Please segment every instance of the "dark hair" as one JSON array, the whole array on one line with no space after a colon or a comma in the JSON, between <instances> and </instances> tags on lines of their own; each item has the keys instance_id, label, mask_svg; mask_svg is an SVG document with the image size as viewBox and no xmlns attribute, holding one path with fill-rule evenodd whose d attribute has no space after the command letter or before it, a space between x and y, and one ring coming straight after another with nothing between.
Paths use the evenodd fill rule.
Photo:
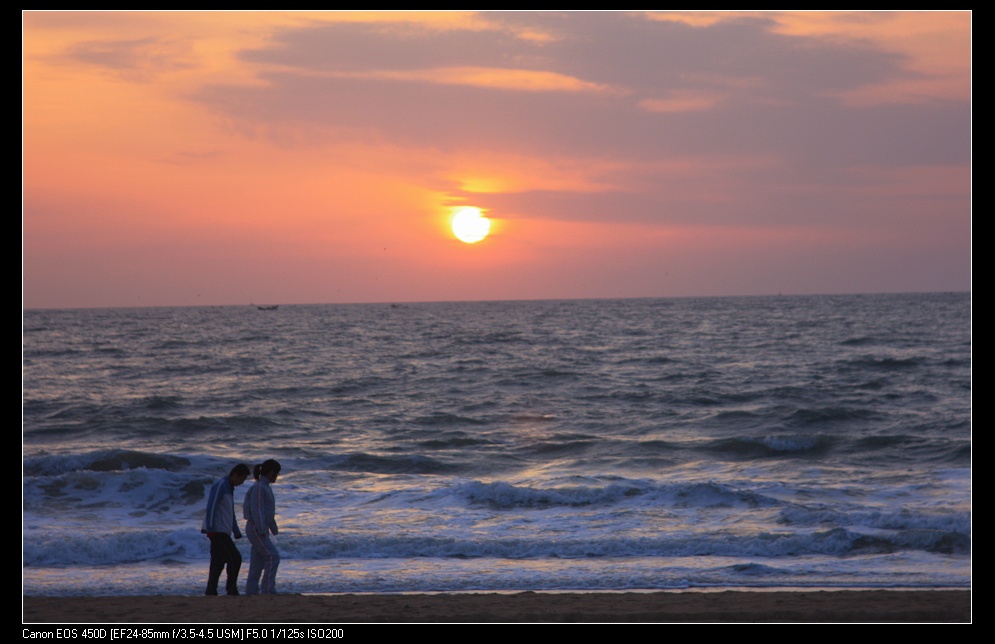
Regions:
<instances>
[{"instance_id":1,"label":"dark hair","mask_svg":"<svg viewBox=\"0 0 995 644\"><path fill-rule=\"evenodd\" d=\"M247 464L241 463L232 468L230 472L229 476L242 476L246 477L250 474L250 470Z\"/></svg>"},{"instance_id":2,"label":"dark hair","mask_svg":"<svg viewBox=\"0 0 995 644\"><path fill-rule=\"evenodd\" d=\"M258 480L261 474L272 473L274 472L278 474L281 470L281 465L275 459L269 459L262 463L255 465L253 472L254 479Z\"/></svg>"}]
</instances>

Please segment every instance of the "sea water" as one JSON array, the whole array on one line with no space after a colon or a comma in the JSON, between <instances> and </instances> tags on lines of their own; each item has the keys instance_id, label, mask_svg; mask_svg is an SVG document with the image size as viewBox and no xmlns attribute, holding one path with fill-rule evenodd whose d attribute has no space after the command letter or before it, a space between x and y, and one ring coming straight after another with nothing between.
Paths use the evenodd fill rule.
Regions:
<instances>
[{"instance_id":1,"label":"sea water","mask_svg":"<svg viewBox=\"0 0 995 644\"><path fill-rule=\"evenodd\" d=\"M234 465L277 458L284 468L274 487L280 535L273 539L283 558L276 584L282 592L363 592L557 589L596 590L734 587L969 587L971 545L971 302L969 293L933 294L322 305L284 305L271 312L248 306L24 311L23 320L23 593L30 595L201 593L206 583L210 543L200 532L208 488ZM234 493L239 508L248 484Z\"/></svg>"}]
</instances>

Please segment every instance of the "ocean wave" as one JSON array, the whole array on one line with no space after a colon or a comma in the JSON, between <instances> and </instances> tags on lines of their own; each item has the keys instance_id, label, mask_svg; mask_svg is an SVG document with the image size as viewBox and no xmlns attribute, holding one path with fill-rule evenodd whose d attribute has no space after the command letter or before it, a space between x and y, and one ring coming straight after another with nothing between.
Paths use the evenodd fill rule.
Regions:
<instances>
[{"instance_id":1,"label":"ocean wave","mask_svg":"<svg viewBox=\"0 0 995 644\"><path fill-rule=\"evenodd\" d=\"M154 560L169 557L187 558L191 556L202 558L209 551L209 544L203 535L189 531L156 530L152 531L116 531L112 529L99 534L80 532L40 533L31 531L23 544L23 566L106 565Z\"/></svg>"},{"instance_id":2,"label":"ocean wave","mask_svg":"<svg viewBox=\"0 0 995 644\"><path fill-rule=\"evenodd\" d=\"M834 445L835 440L830 436L820 434L812 435L780 435L764 436L753 438L730 438L711 441L702 448L706 451L724 453L745 458L768 457L779 457L795 455L806 455L811 456L823 453Z\"/></svg>"},{"instance_id":3,"label":"ocean wave","mask_svg":"<svg viewBox=\"0 0 995 644\"><path fill-rule=\"evenodd\" d=\"M98 472L122 471L142 468L177 471L190 467L190 460L181 456L132 450L100 450L90 452L26 457L23 461L23 471L26 476L37 476L57 474L74 471L87 470Z\"/></svg>"},{"instance_id":4,"label":"ocean wave","mask_svg":"<svg viewBox=\"0 0 995 644\"><path fill-rule=\"evenodd\" d=\"M573 507L610 504L630 501L638 497L649 499L652 504L661 507L740 507L749 508L777 506L778 502L770 497L747 490L742 490L714 482L656 484L649 481L631 481L607 482L601 486L562 486L551 488L534 488L509 484L504 482L485 483L478 481L470 481L457 486L456 492L472 504L482 504L498 509L525 508L540 508L560 506Z\"/></svg>"},{"instance_id":5,"label":"ocean wave","mask_svg":"<svg viewBox=\"0 0 995 644\"><path fill-rule=\"evenodd\" d=\"M341 535L330 533L281 535L277 540L283 559L320 561L346 558L362 560L429 557L458 559L487 558L518 560L665 557L732 557L749 559L762 558L774 561L784 557L871 555L917 552L966 555L970 547L961 536L920 531L880 535L863 534L837 528L808 534L765 532L750 534L713 533L679 537L670 536L648 537L607 536L596 539L521 537L490 538L447 536L373 534ZM104 565L175 558L183 561L207 560L209 544L196 529L166 530L160 528L128 531L46 533L34 530L24 544L24 566L87 565ZM777 574L779 566L754 563L731 566L738 574L757 575ZM241 541L237 543L247 552L248 544Z\"/></svg>"},{"instance_id":6,"label":"ocean wave","mask_svg":"<svg viewBox=\"0 0 995 644\"><path fill-rule=\"evenodd\" d=\"M344 470L377 473L443 474L458 471L458 467L435 458L419 455L386 456L364 453L355 453L336 457L330 459L330 466Z\"/></svg>"}]
</instances>

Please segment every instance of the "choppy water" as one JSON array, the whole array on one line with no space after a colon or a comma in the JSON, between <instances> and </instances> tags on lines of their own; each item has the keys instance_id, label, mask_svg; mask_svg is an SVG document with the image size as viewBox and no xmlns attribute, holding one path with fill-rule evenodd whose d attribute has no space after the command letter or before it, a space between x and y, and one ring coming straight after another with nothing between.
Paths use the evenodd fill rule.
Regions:
<instances>
[{"instance_id":1,"label":"choppy water","mask_svg":"<svg viewBox=\"0 0 995 644\"><path fill-rule=\"evenodd\" d=\"M207 487L235 463L280 459L284 472L275 487L283 558L277 585L288 592L508 589L611 589L713 586L966 586L970 584L971 336L968 293L834 296L289 306L268 312L251 307L219 307L25 311L23 325L23 578L25 594L200 594L207 577L208 542L199 532Z\"/></svg>"}]
</instances>

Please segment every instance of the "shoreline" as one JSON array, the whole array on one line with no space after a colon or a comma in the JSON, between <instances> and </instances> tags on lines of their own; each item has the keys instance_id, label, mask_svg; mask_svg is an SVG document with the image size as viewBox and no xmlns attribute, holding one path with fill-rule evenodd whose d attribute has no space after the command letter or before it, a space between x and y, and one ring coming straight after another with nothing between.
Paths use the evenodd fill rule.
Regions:
<instances>
[{"instance_id":1,"label":"shoreline","mask_svg":"<svg viewBox=\"0 0 995 644\"><path fill-rule=\"evenodd\" d=\"M226 597L207 597L196 595L67 597L27 596L22 598L22 623L203 623L240 625L250 623L299 623L322 624L366 623L659 622L930 622L963 623L971 621L971 590L960 589L734 590L699 589L687 591L609 591L605 592L543 591L386 594L321 594Z\"/></svg>"}]
</instances>

